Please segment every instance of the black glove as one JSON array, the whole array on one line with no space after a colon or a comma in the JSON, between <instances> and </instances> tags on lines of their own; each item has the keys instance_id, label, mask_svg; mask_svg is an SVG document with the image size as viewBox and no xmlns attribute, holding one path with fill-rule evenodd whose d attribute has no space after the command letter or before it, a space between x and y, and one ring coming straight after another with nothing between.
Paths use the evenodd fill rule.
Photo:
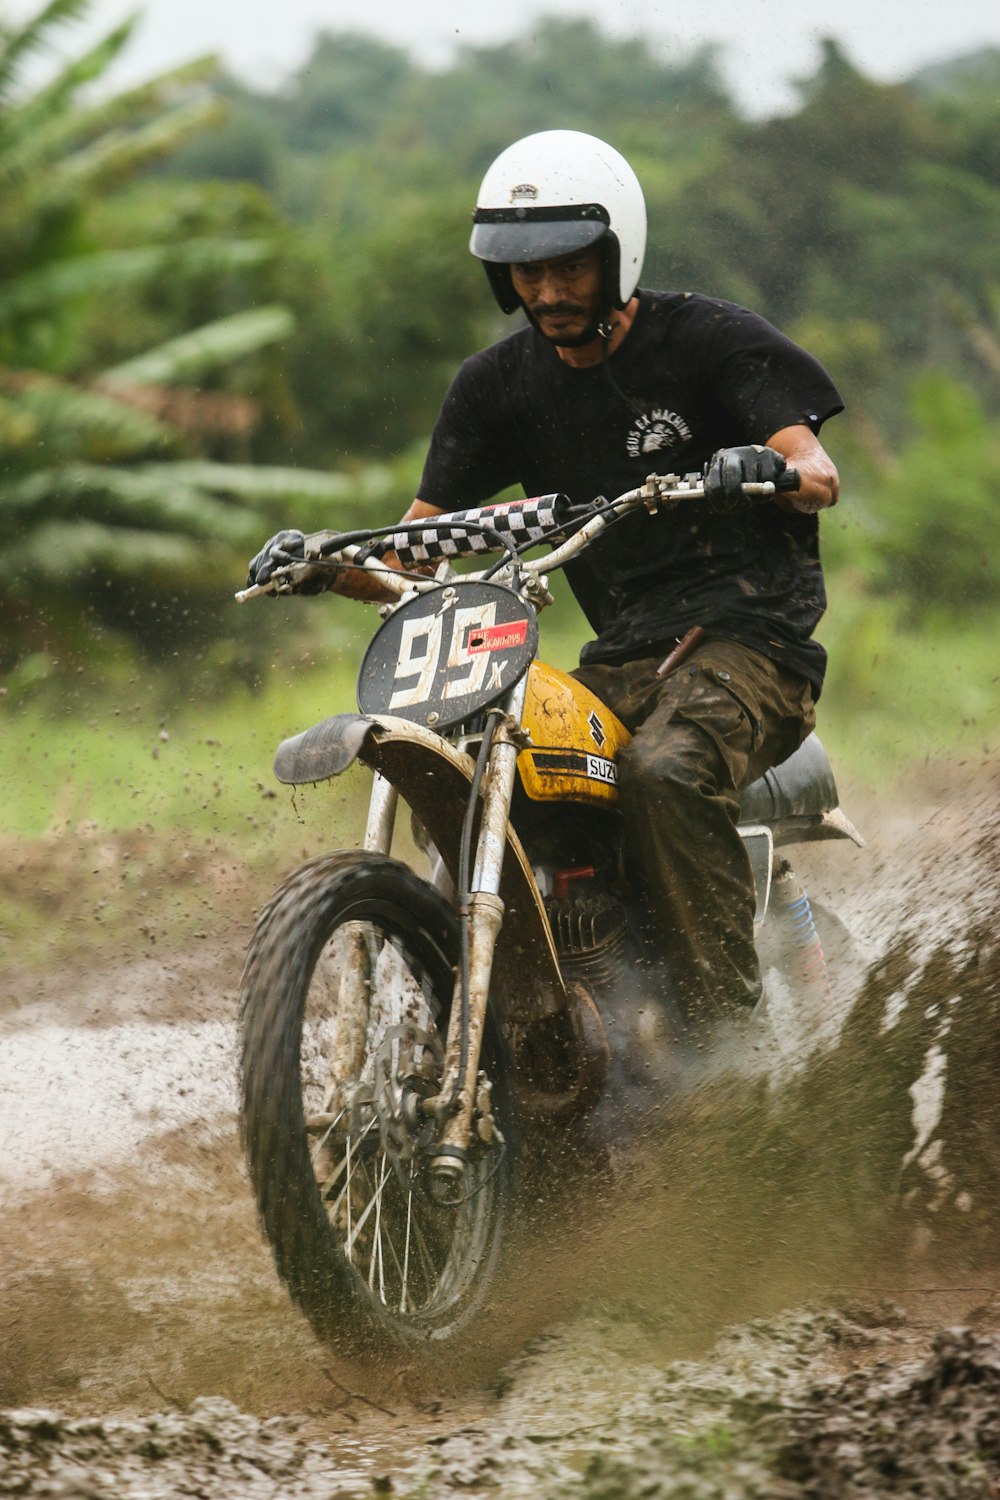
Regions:
<instances>
[{"instance_id":1,"label":"black glove","mask_svg":"<svg viewBox=\"0 0 1000 1500\"><path fill-rule=\"evenodd\" d=\"M779 489L784 488L780 481L787 468L786 460L782 454L768 447L753 445L718 450L705 468L704 483L706 498L713 510L722 513L730 513L745 507L750 507L763 503L768 497L743 495L742 488L743 483L771 482Z\"/></svg>"},{"instance_id":2,"label":"black glove","mask_svg":"<svg viewBox=\"0 0 1000 1500\"><path fill-rule=\"evenodd\" d=\"M299 530L287 529L279 532L267 541L264 546L250 561L247 582L247 587L264 585L271 579L276 570L293 562L305 560L305 535Z\"/></svg>"}]
</instances>

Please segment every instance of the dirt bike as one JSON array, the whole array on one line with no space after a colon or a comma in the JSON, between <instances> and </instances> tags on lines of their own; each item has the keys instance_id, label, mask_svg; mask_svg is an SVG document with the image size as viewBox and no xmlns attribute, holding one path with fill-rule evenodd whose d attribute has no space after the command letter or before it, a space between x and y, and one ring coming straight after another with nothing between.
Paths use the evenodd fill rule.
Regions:
<instances>
[{"instance_id":1,"label":"dirt bike","mask_svg":"<svg viewBox=\"0 0 1000 1500\"><path fill-rule=\"evenodd\" d=\"M694 502L705 495L700 476L655 476L618 499L575 508L562 495L487 506L373 531L312 536L304 556L236 597L321 589L332 568L366 567L395 594L360 666L357 713L338 713L281 744L274 761L277 777L290 786L325 781L360 761L374 773L364 847L314 858L288 878L262 913L250 946L242 982L242 1124L258 1212L282 1279L320 1337L333 1343L447 1341L466 1331L486 1302L515 1205L519 1158L532 1135L572 1132L609 1101L623 1049L644 1043L630 1020L636 984L670 1014L669 959L653 948L641 889L625 861L619 824L616 757L630 736L608 708L572 677L537 660L538 611L551 600L547 580L629 511ZM795 982L822 983L824 959L808 899L779 851L794 841L859 837L840 809L827 755L815 735L743 794L740 830L754 870L759 933L783 921L794 933ZM407 803L433 865L428 879L390 856L398 799ZM472 554L494 558L478 572L455 573L451 559ZM384 554L422 572L387 570ZM762 498L775 490L768 484L744 487Z\"/></svg>"}]
</instances>

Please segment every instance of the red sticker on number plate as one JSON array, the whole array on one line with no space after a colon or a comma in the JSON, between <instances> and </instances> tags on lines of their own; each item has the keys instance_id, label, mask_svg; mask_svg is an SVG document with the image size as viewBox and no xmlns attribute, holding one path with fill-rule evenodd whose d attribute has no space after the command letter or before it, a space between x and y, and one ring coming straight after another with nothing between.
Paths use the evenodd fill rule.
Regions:
<instances>
[{"instance_id":1,"label":"red sticker on number plate","mask_svg":"<svg viewBox=\"0 0 1000 1500\"><path fill-rule=\"evenodd\" d=\"M501 651L523 645L527 640L528 622L525 618L511 623L482 627L471 627L469 634L467 648L468 654Z\"/></svg>"}]
</instances>

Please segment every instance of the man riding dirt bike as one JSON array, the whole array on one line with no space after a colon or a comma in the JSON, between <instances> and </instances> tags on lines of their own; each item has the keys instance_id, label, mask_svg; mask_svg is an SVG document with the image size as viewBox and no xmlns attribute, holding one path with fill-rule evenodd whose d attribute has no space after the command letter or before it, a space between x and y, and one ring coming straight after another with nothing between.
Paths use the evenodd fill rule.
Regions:
<instances>
[{"instance_id":1,"label":"man riding dirt bike","mask_svg":"<svg viewBox=\"0 0 1000 1500\"><path fill-rule=\"evenodd\" d=\"M521 1138L535 1124L562 1128L591 1110L642 1031L628 1021L636 992L688 1035L750 1013L762 990L755 935L773 906L793 914L802 953L823 968L808 902L777 849L801 838L852 837L812 724L826 656L811 634L825 606L815 512L837 501L837 474L815 434L843 403L820 365L759 317L716 298L636 290L645 242L645 209L636 176L613 148L579 132L550 131L515 144L485 174L470 242L505 313L523 308L530 326L466 361L445 396L416 502L396 526L351 534L279 532L251 562L247 593L329 590L382 603L384 620L360 668L357 714L338 714L282 745L275 770L290 785L327 780L359 759L376 772L364 850L318 858L290 877L260 918L243 980L243 1116L252 1180L280 1273L321 1336L338 1340L375 1333L399 1342L453 1337L480 1309L503 1238ZM572 678L536 662L537 612L550 600L545 574L563 568L596 634ZM389 857L397 796L408 802L438 863L430 883ZM482 573L454 575L449 558L499 552ZM513 482L537 499L478 506ZM524 554L542 542L555 550L539 561Z\"/></svg>"},{"instance_id":2,"label":"man riding dirt bike","mask_svg":"<svg viewBox=\"0 0 1000 1500\"><path fill-rule=\"evenodd\" d=\"M730 303L697 295L637 291L647 235L642 189L627 162L607 144L576 131L551 131L528 137L504 151L487 172L478 197L471 242L504 313L524 310L531 326L465 362L444 399L415 503L403 518L408 522L481 502L516 482L531 496L561 491L576 503L634 488L650 470L706 471L706 507L632 515L568 570L568 578L597 636L582 651L578 678L615 712L633 736L618 765L622 813L682 1008L698 1022L747 1013L760 997L761 979L753 937L755 898L749 861L735 827L739 792L789 756L812 730L827 657L811 635L825 608L816 512L838 501L838 473L816 437L822 423L844 405L821 365L762 319ZM252 561L249 583L264 583L279 562L303 554L301 536L281 533ZM380 597L371 574L345 571L331 576L329 588L354 597ZM773 482L778 493L764 501L743 499L743 481Z\"/></svg>"}]
</instances>

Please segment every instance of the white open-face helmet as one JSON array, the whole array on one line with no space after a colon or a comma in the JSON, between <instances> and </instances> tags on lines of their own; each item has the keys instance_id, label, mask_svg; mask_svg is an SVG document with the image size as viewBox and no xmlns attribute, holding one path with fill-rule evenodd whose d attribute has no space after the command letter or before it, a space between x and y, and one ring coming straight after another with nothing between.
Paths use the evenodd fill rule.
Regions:
<instances>
[{"instance_id":1,"label":"white open-face helmet","mask_svg":"<svg viewBox=\"0 0 1000 1500\"><path fill-rule=\"evenodd\" d=\"M508 314L521 306L511 280L509 265L556 258L598 243L604 250L607 305L623 308L633 295L640 276L646 243L646 209L641 187L629 163L610 145L588 134L570 130L551 130L527 136L507 148L493 163L483 179L474 213L470 249L483 263L499 306Z\"/></svg>"}]
</instances>

